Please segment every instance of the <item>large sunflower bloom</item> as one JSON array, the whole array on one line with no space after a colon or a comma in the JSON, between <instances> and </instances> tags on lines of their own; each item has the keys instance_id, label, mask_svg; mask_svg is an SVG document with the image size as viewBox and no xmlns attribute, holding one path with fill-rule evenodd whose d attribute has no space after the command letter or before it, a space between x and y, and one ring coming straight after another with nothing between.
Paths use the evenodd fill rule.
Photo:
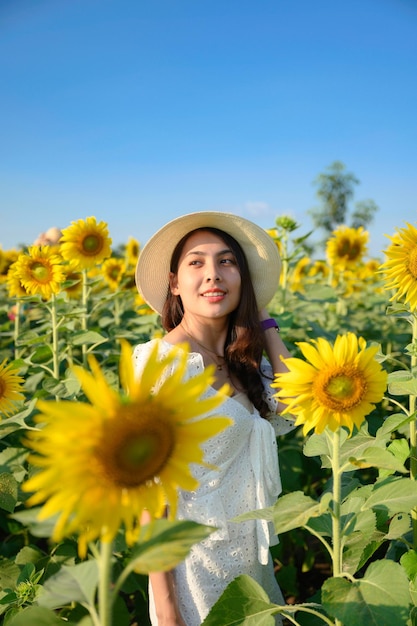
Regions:
<instances>
[{"instance_id":1,"label":"large sunflower bloom","mask_svg":"<svg viewBox=\"0 0 417 626\"><path fill-rule=\"evenodd\" d=\"M392 242L388 249L384 251L388 260L381 265L380 269L385 275L387 281L385 288L389 290L393 289L396 291L389 300L400 300L404 299L405 303L410 305L410 309L414 311L417 307L417 229L407 222L407 228L399 229L397 233L392 237L388 237Z\"/></svg>"},{"instance_id":2,"label":"large sunflower bloom","mask_svg":"<svg viewBox=\"0 0 417 626\"><path fill-rule=\"evenodd\" d=\"M16 370L13 364L6 365L6 359L0 365L0 416L8 417L13 414L17 402L24 399L24 395L21 393L22 389L23 378L17 374Z\"/></svg>"},{"instance_id":3,"label":"large sunflower bloom","mask_svg":"<svg viewBox=\"0 0 417 626\"><path fill-rule=\"evenodd\" d=\"M203 452L200 445L232 423L230 419L223 417L199 417L219 406L226 397L227 385L215 396L201 397L213 381L212 369L186 381L183 380L188 353L182 346L175 346L162 361L158 355L158 341L150 355L140 380L135 380L130 346L123 341L120 365L120 378L124 393L119 393L110 386L95 359L90 357L91 373L78 366L74 370L90 403L65 401L37 401L41 412L37 419L44 427L30 433L29 446L39 454L31 457L32 463L42 469L22 486L25 491L35 492L29 500L29 506L45 502L40 513L40 520L58 515L53 535L56 541L74 533L79 534L79 554L85 556L88 542L98 538L109 543L123 524L129 545L135 540L143 510L147 509L152 518L161 518L168 504L171 518L175 516L179 488L194 490L198 484L189 467L191 463L204 464ZM175 365L174 371L159 384L166 368Z\"/></svg>"},{"instance_id":4,"label":"large sunflower bloom","mask_svg":"<svg viewBox=\"0 0 417 626\"><path fill-rule=\"evenodd\" d=\"M367 251L367 242L370 234L361 227L356 229L345 226L341 226L333 231L333 236L327 241L326 250L327 259L332 266L341 269L352 269L356 268L363 258Z\"/></svg>"},{"instance_id":5,"label":"large sunflower bloom","mask_svg":"<svg viewBox=\"0 0 417 626\"><path fill-rule=\"evenodd\" d=\"M64 268L62 264L62 259L59 255L52 251L49 246L33 246L28 249L28 254L22 253L13 265L15 277L18 277L22 285L28 294L33 295L39 294L46 300L50 299L52 294L60 291L61 285L65 278Z\"/></svg>"},{"instance_id":6,"label":"large sunflower bloom","mask_svg":"<svg viewBox=\"0 0 417 626\"><path fill-rule=\"evenodd\" d=\"M111 245L112 241L109 236L107 224L103 221L97 222L95 217L87 217L85 220L81 219L77 221L73 221L71 225L62 231L63 235L60 241L60 250L63 257L70 262L73 268L80 269L89 269L100 263L111 255Z\"/></svg>"},{"instance_id":7,"label":"large sunflower bloom","mask_svg":"<svg viewBox=\"0 0 417 626\"><path fill-rule=\"evenodd\" d=\"M287 406L282 413L295 415L297 425L303 424L304 435L313 429L319 434L327 427L334 431L345 425L351 434L355 425L358 429L366 417L383 397L387 384L387 374L374 358L378 347L367 347L364 338L357 338L352 332L337 337L333 346L323 338L314 341L315 346L304 342L297 343L307 361L297 358L283 359L289 371L277 375L272 386L280 389L275 395Z\"/></svg>"}]
</instances>

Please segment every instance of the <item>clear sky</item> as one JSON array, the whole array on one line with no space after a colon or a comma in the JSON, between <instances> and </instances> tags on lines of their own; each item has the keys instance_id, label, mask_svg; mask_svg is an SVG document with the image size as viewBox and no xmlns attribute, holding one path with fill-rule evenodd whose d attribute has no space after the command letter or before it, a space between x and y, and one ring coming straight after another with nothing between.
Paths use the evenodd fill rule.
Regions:
<instances>
[{"instance_id":1,"label":"clear sky","mask_svg":"<svg viewBox=\"0 0 417 626\"><path fill-rule=\"evenodd\" d=\"M266 227L273 227L277 215L290 214L300 223L299 236L312 228L308 211L317 205L315 178L337 159L359 178L353 201L373 199L380 208L370 229L372 254L377 255L390 243L384 235L417 219L417 0L167 0L0 0L0 244L6 249L32 241L49 226L67 227L72 221L92 215L108 223L115 246L134 236L142 245L153 232L174 216L203 209L236 212Z\"/></svg>"}]
</instances>

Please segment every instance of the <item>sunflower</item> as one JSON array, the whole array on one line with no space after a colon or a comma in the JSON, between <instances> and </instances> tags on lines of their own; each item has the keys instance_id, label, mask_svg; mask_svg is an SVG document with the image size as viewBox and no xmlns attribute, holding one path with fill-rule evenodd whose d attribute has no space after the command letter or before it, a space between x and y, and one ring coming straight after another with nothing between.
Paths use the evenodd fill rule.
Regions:
<instances>
[{"instance_id":1,"label":"sunflower","mask_svg":"<svg viewBox=\"0 0 417 626\"><path fill-rule=\"evenodd\" d=\"M16 262L10 266L7 275L6 280L9 296L11 298L15 297L19 298L28 295L28 293L21 281L20 276L16 271Z\"/></svg>"},{"instance_id":2,"label":"sunflower","mask_svg":"<svg viewBox=\"0 0 417 626\"><path fill-rule=\"evenodd\" d=\"M140 315L147 315L154 314L154 311L149 306L146 302L141 295L142 294L137 293L135 296L134 303L136 308L136 312Z\"/></svg>"},{"instance_id":3,"label":"sunflower","mask_svg":"<svg viewBox=\"0 0 417 626\"><path fill-rule=\"evenodd\" d=\"M361 227L356 229L345 226L341 226L333 231L333 235L327 242L326 249L326 253L329 263L334 267L341 269L355 269L367 252L367 242L370 234Z\"/></svg>"},{"instance_id":4,"label":"sunflower","mask_svg":"<svg viewBox=\"0 0 417 626\"><path fill-rule=\"evenodd\" d=\"M37 452L30 460L42 469L22 485L25 491L36 492L28 499L29 506L45 502L40 513L40 520L58 515L52 538L57 541L66 536L79 533L79 554L85 557L88 542L97 538L109 543L123 523L129 545L136 539L142 511L146 508L153 519L162 517L168 503L171 519L175 516L179 488L194 490L198 484L189 467L191 463L205 464L201 444L231 424L231 420L222 416L198 418L219 406L226 397L227 385L218 394L202 398L213 379L212 369L207 370L187 381L183 380L188 354L184 346L174 346L167 356L160 359L157 340L139 381L134 378L130 346L123 341L120 364L120 377L123 393L110 387L96 360L90 355L91 373L78 366L74 369L89 402L55 401L37 401L41 412L36 419L44 427L29 434L28 446Z\"/></svg>"},{"instance_id":5,"label":"sunflower","mask_svg":"<svg viewBox=\"0 0 417 626\"><path fill-rule=\"evenodd\" d=\"M95 217L87 217L85 220L81 219L77 221L73 221L72 225L62 231L63 235L60 241L60 247L62 256L71 263L72 267L76 269L88 269L98 264L111 255L111 245L112 241L109 236L107 224L101 220L98 224Z\"/></svg>"},{"instance_id":6,"label":"sunflower","mask_svg":"<svg viewBox=\"0 0 417 626\"><path fill-rule=\"evenodd\" d=\"M76 271L67 269L65 276L65 283L63 289L67 295L70 300L74 300L81 299L83 287L83 277L81 273Z\"/></svg>"},{"instance_id":7,"label":"sunflower","mask_svg":"<svg viewBox=\"0 0 417 626\"><path fill-rule=\"evenodd\" d=\"M319 277L323 279L327 278L329 274L329 268L328 264L324 261L320 260L315 260L311 266L308 272L308 277Z\"/></svg>"},{"instance_id":8,"label":"sunflower","mask_svg":"<svg viewBox=\"0 0 417 626\"><path fill-rule=\"evenodd\" d=\"M299 259L294 268L291 277L291 282L290 284L292 291L303 293L305 289L305 280L310 268L311 260L309 257L303 257Z\"/></svg>"},{"instance_id":9,"label":"sunflower","mask_svg":"<svg viewBox=\"0 0 417 626\"><path fill-rule=\"evenodd\" d=\"M130 237L126 246L125 252L127 264L136 266L139 254L140 249L140 245L138 241L134 238Z\"/></svg>"},{"instance_id":10,"label":"sunflower","mask_svg":"<svg viewBox=\"0 0 417 626\"><path fill-rule=\"evenodd\" d=\"M389 300L400 300L404 299L405 304L409 304L412 311L416 310L417 306L417 229L407 222L407 228L398 229L394 236L388 237L392 243L384 252L388 260L381 265L380 269L385 275L387 282L385 287L388 291L394 288L395 292Z\"/></svg>"},{"instance_id":11,"label":"sunflower","mask_svg":"<svg viewBox=\"0 0 417 626\"><path fill-rule=\"evenodd\" d=\"M2 253L0 249L0 282L6 282L9 269L12 265L17 259L19 255L18 251L14 249L3 252Z\"/></svg>"},{"instance_id":12,"label":"sunflower","mask_svg":"<svg viewBox=\"0 0 417 626\"><path fill-rule=\"evenodd\" d=\"M39 294L45 299L50 299L52 294L60 291L65 275L61 257L52 251L49 246L33 246L28 249L28 254L24 253L20 254L15 264L13 264L15 274L28 294L32 295Z\"/></svg>"},{"instance_id":13,"label":"sunflower","mask_svg":"<svg viewBox=\"0 0 417 626\"><path fill-rule=\"evenodd\" d=\"M22 389L23 378L17 374L13 364L6 365L6 358L0 365L0 415L6 417L12 415L14 411L16 403L24 399L24 395L21 393Z\"/></svg>"},{"instance_id":14,"label":"sunflower","mask_svg":"<svg viewBox=\"0 0 417 626\"><path fill-rule=\"evenodd\" d=\"M120 258L113 257L103 262L102 268L102 273L104 278L106 282L113 291L117 290L123 278L126 271L126 264L124 260Z\"/></svg>"},{"instance_id":15,"label":"sunflower","mask_svg":"<svg viewBox=\"0 0 417 626\"><path fill-rule=\"evenodd\" d=\"M351 434L355 425L358 429L366 416L382 398L387 386L387 374L374 358L378 348L374 347L367 348L365 339L356 337L352 332L337 337L333 346L323 338L314 341L315 347L303 341L297 344L308 362L297 358L283 359L289 371L277 375L272 386L279 389L275 396L287 406L283 412L296 416L296 425L304 424L303 431L305 435L313 429L320 434L327 426L333 431L345 425Z\"/></svg>"}]
</instances>

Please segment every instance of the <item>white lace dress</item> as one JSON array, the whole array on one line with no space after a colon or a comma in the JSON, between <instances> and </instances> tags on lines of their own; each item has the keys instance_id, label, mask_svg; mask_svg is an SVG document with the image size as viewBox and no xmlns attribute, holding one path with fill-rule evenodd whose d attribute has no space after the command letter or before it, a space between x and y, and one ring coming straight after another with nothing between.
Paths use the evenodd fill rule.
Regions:
<instances>
[{"instance_id":1,"label":"white lace dress","mask_svg":"<svg viewBox=\"0 0 417 626\"><path fill-rule=\"evenodd\" d=\"M265 590L272 602L285 603L275 579L269 547L278 541L270 524L263 520L253 520L241 523L227 522L242 513L270 506L275 502L281 490L276 439L276 435L288 432L293 428L293 423L275 414L276 401L272 397L273 391L270 386L272 370L265 358L261 368L269 367L269 378L264 377L265 397L273 414L271 421L262 418L245 395L241 393L227 399L221 406L221 413L234 419L233 425L204 444L205 460L219 469L213 470L200 466L193 466L193 473L200 483L198 489L192 492L180 491L177 517L213 526L218 529L205 540L193 547L190 554L174 571L177 598L182 615L187 626L199 626L228 584L239 575L247 574L257 581ZM135 372L139 377L154 341L159 341L161 355L172 346L164 340L153 340L134 349ZM186 377L191 377L201 372L204 367L202 356L198 353L190 353ZM158 622L154 611L152 594L150 589L150 613L152 625L157 626ZM216 393L211 387L206 393L210 395Z\"/></svg>"}]
</instances>

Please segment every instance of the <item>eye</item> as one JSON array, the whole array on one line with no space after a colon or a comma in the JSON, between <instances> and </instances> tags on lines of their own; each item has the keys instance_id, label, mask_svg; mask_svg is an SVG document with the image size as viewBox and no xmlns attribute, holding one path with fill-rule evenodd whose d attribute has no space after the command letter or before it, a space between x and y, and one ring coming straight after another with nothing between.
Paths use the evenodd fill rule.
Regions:
<instances>
[{"instance_id":1,"label":"eye","mask_svg":"<svg viewBox=\"0 0 417 626\"><path fill-rule=\"evenodd\" d=\"M221 265L222 264L228 264L235 265L236 263L235 259L230 257L227 257L220 260Z\"/></svg>"}]
</instances>

